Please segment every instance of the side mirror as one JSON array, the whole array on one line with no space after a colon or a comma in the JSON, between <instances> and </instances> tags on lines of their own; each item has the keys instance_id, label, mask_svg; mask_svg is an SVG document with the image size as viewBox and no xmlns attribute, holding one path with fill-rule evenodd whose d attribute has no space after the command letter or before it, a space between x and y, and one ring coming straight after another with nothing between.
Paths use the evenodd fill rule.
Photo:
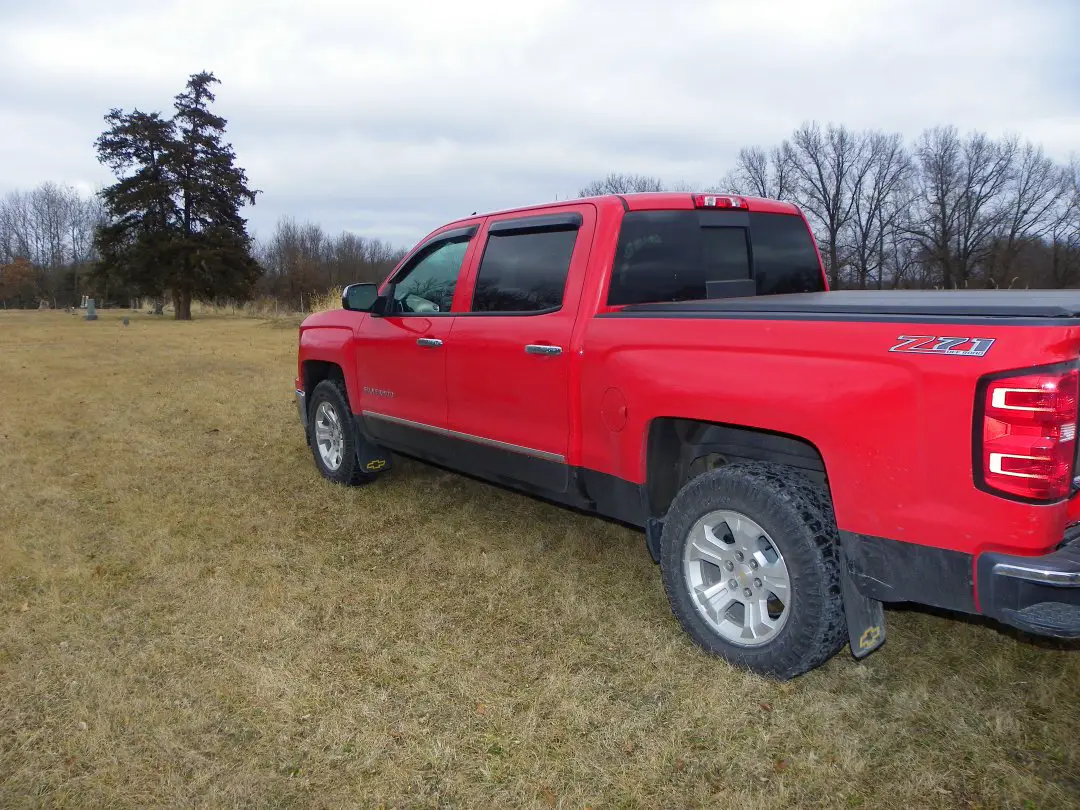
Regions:
<instances>
[{"instance_id":1,"label":"side mirror","mask_svg":"<svg viewBox=\"0 0 1080 810\"><path fill-rule=\"evenodd\" d=\"M378 298L378 285L371 283L359 283L348 285L344 290L342 296L342 306L344 310L363 312L370 312Z\"/></svg>"},{"instance_id":2,"label":"side mirror","mask_svg":"<svg viewBox=\"0 0 1080 810\"><path fill-rule=\"evenodd\" d=\"M383 317L392 314L394 310L396 286L393 282L386 285L385 293L377 297L370 310L372 314L378 317Z\"/></svg>"}]
</instances>

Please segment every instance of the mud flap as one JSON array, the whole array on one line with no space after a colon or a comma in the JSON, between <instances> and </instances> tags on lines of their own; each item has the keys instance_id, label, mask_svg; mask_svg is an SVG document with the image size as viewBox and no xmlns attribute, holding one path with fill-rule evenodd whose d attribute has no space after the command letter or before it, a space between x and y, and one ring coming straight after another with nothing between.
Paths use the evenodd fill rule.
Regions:
<instances>
[{"instance_id":1,"label":"mud flap","mask_svg":"<svg viewBox=\"0 0 1080 810\"><path fill-rule=\"evenodd\" d=\"M357 453L358 460L362 469L370 473L383 472L391 469L391 454L381 447L361 437L358 442Z\"/></svg>"},{"instance_id":2,"label":"mud flap","mask_svg":"<svg viewBox=\"0 0 1080 810\"><path fill-rule=\"evenodd\" d=\"M660 563L661 545L661 541L663 529L663 521L655 518L649 518L645 527L647 547L654 563Z\"/></svg>"},{"instance_id":3,"label":"mud flap","mask_svg":"<svg viewBox=\"0 0 1080 810\"><path fill-rule=\"evenodd\" d=\"M842 594L851 652L856 659L863 659L883 645L886 639L886 632L883 606L881 602L865 596L857 589L846 554L841 550L841 576Z\"/></svg>"}]
</instances>

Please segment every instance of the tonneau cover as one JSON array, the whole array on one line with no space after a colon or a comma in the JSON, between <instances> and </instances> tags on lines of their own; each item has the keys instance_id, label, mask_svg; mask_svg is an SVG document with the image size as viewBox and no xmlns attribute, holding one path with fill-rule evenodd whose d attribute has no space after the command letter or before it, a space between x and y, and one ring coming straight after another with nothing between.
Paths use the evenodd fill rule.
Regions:
<instances>
[{"instance_id":1,"label":"tonneau cover","mask_svg":"<svg viewBox=\"0 0 1080 810\"><path fill-rule=\"evenodd\" d=\"M891 316L1036 318L1080 318L1080 290L921 290L917 291L837 291L630 305L620 311L627 313L681 314L703 316L713 313L722 318L725 314L802 315L806 314L871 317L876 315Z\"/></svg>"}]
</instances>

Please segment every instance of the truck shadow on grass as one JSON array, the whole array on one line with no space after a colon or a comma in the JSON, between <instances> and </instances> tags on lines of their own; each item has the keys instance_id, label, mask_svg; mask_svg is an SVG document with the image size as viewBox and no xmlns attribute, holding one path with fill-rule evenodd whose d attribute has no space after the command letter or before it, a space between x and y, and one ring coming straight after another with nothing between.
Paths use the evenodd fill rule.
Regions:
<instances>
[{"instance_id":1,"label":"truck shadow on grass","mask_svg":"<svg viewBox=\"0 0 1080 810\"><path fill-rule=\"evenodd\" d=\"M611 545L619 545L621 553L632 547L632 553L649 559L644 533L640 528L583 510L558 504L539 496L523 492L512 487L435 464L394 454L394 471L378 480L372 485L386 488L388 493L401 486L414 485L438 481L458 482L472 490L477 497L483 498L483 488L489 488L508 497L539 505L549 506L561 513L569 512L581 518L618 528L626 529L630 536L613 540ZM897 618L924 615L961 623L973 627L989 629L1024 646L1047 651L1080 652L1080 639L1065 639L1037 636L998 622L992 618L913 603L886 603L887 615ZM582 547L567 546L559 550L586 559L591 552ZM491 502L493 517L498 505Z\"/></svg>"}]
</instances>

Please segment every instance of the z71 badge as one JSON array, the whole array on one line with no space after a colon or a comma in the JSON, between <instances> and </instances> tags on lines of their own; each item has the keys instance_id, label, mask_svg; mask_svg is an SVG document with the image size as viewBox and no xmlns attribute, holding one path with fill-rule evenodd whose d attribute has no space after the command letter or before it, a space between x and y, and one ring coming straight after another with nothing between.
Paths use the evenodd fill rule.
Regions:
<instances>
[{"instance_id":1,"label":"z71 badge","mask_svg":"<svg viewBox=\"0 0 1080 810\"><path fill-rule=\"evenodd\" d=\"M900 352L957 356L970 356L981 357L987 353L996 340L991 338L917 336L908 336L902 335L897 338L900 342L891 348L891 352Z\"/></svg>"}]
</instances>

